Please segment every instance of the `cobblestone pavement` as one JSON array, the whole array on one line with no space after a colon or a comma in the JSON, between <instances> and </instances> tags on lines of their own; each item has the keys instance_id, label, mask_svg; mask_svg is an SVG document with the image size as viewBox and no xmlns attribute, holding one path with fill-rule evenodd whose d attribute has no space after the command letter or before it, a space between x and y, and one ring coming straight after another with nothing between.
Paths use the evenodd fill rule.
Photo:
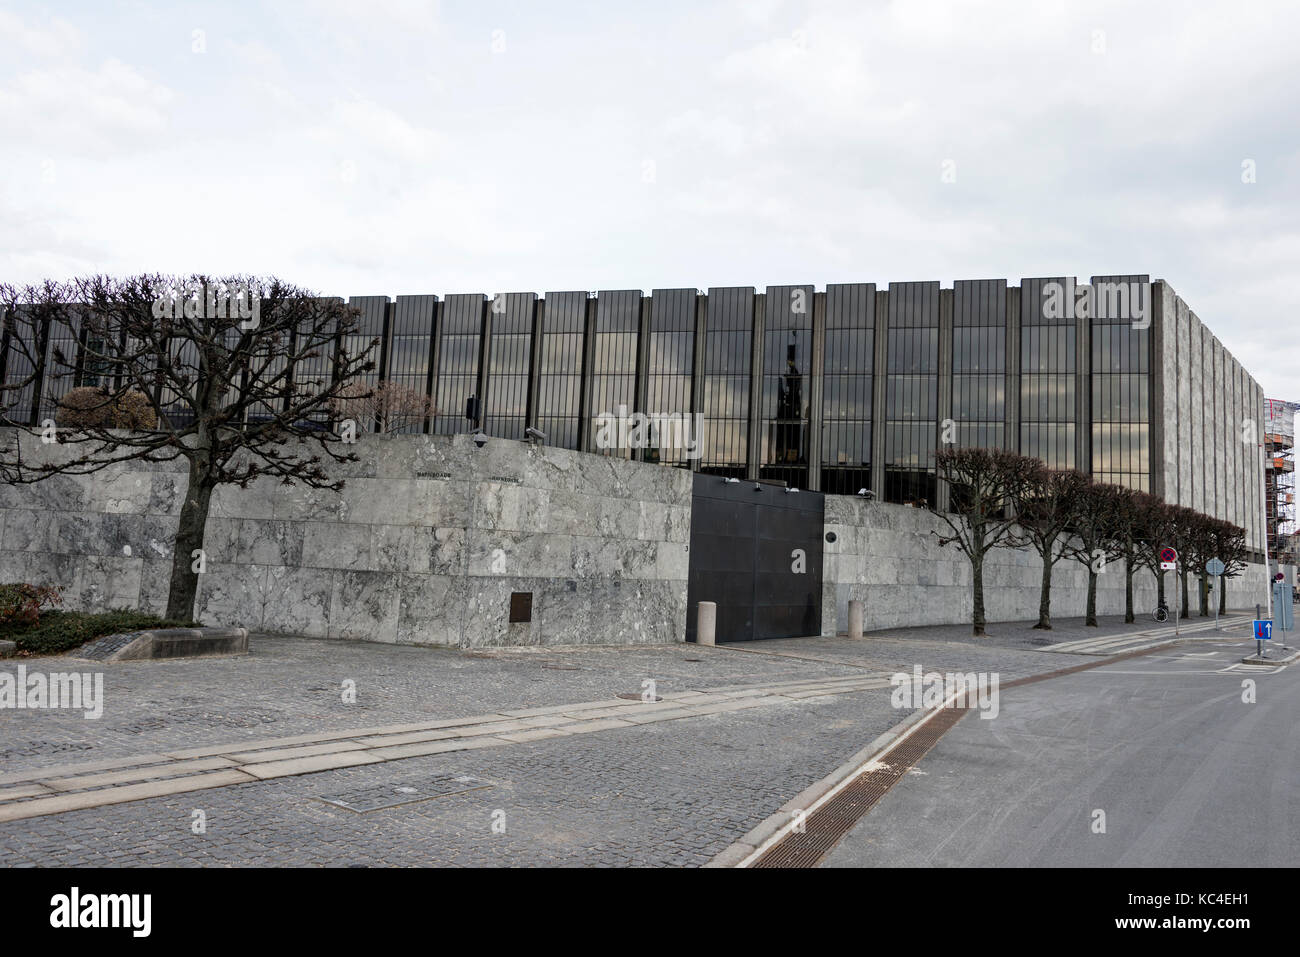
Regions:
<instances>
[{"instance_id":1,"label":"cobblestone pavement","mask_svg":"<svg viewBox=\"0 0 1300 957\"><path fill-rule=\"evenodd\" d=\"M0 823L0 853L10 866L215 864L220 865L693 865L703 863L904 716L884 689L792 700L761 708L327 771ZM661 694L910 670L917 663L928 670L999 671L1005 679L1060 668L1082 658L991 645L907 638L795 640L711 649L692 646L467 652L291 639L256 638L248 658L92 665L64 659L26 659L28 670L99 670L105 674L106 712L97 722L62 711L0 711L0 778L36 769L177 749L604 699L621 692L640 692L647 678ZM359 814L321 800L377 785L416 788L447 773L483 779L490 787ZM341 703L343 681L356 681L357 704ZM206 833L192 833L194 810L204 811Z\"/></svg>"}]
</instances>

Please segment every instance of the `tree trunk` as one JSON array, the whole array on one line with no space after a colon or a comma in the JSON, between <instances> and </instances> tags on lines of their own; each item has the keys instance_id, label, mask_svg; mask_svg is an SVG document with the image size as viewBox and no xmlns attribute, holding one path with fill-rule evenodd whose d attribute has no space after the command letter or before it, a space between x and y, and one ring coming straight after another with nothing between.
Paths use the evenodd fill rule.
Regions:
<instances>
[{"instance_id":1,"label":"tree trunk","mask_svg":"<svg viewBox=\"0 0 1300 957\"><path fill-rule=\"evenodd\" d=\"M1219 592L1218 607L1220 616L1226 614L1226 584L1227 578L1224 576L1219 576Z\"/></svg>"},{"instance_id":2,"label":"tree trunk","mask_svg":"<svg viewBox=\"0 0 1300 957\"><path fill-rule=\"evenodd\" d=\"M1208 617L1209 613L1209 579L1207 575L1201 575L1199 579L1199 611L1201 617Z\"/></svg>"},{"instance_id":3,"label":"tree trunk","mask_svg":"<svg viewBox=\"0 0 1300 957\"><path fill-rule=\"evenodd\" d=\"M1040 593L1039 619L1034 628L1036 629L1051 630L1050 607L1050 597L1052 570L1052 562L1049 557L1044 557ZM1051 555L1051 545L1048 546L1047 555Z\"/></svg>"},{"instance_id":4,"label":"tree trunk","mask_svg":"<svg viewBox=\"0 0 1300 957\"><path fill-rule=\"evenodd\" d=\"M1189 599L1188 576L1187 570L1184 566L1179 575L1181 583L1181 606L1179 614L1180 618L1190 618Z\"/></svg>"},{"instance_id":5,"label":"tree trunk","mask_svg":"<svg viewBox=\"0 0 1300 957\"><path fill-rule=\"evenodd\" d=\"M1096 606L1097 582L1098 577L1090 564L1089 569L1089 578L1087 598L1086 618L1085 625L1097 627Z\"/></svg>"},{"instance_id":6,"label":"tree trunk","mask_svg":"<svg viewBox=\"0 0 1300 957\"><path fill-rule=\"evenodd\" d=\"M193 553L202 550L207 519L214 486L203 469L193 463L190 469L189 482L181 509L175 543L167 612L167 618L189 621L193 618L198 581L198 570L201 557Z\"/></svg>"},{"instance_id":7,"label":"tree trunk","mask_svg":"<svg viewBox=\"0 0 1300 957\"><path fill-rule=\"evenodd\" d=\"M1125 560L1125 623L1135 623L1133 585L1134 571L1131 558Z\"/></svg>"},{"instance_id":8,"label":"tree trunk","mask_svg":"<svg viewBox=\"0 0 1300 957\"><path fill-rule=\"evenodd\" d=\"M972 572L973 604L973 636L985 637L985 610L983 572L983 555L977 558L973 557L971 562Z\"/></svg>"}]
</instances>

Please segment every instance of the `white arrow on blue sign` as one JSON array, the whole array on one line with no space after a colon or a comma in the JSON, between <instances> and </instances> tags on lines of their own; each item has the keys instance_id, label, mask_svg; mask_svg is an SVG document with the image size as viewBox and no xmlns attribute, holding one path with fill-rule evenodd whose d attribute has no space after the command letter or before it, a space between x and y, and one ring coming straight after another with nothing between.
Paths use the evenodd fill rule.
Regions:
<instances>
[{"instance_id":1,"label":"white arrow on blue sign","mask_svg":"<svg viewBox=\"0 0 1300 957\"><path fill-rule=\"evenodd\" d=\"M1254 620L1254 636L1256 640L1271 640L1272 620Z\"/></svg>"}]
</instances>

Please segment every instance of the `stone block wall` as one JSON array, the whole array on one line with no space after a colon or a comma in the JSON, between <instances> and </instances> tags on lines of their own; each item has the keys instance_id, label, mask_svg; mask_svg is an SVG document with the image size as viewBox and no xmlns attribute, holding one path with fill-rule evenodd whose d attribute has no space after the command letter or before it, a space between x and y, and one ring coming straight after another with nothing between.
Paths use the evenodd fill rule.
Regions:
<instances>
[{"instance_id":1,"label":"stone block wall","mask_svg":"<svg viewBox=\"0 0 1300 957\"><path fill-rule=\"evenodd\" d=\"M854 496L826 496L826 532L835 532L836 542L824 544L822 633L828 635L846 627L848 600L863 600L866 631L910 625L970 623L972 613L971 568L966 556L956 545L940 546L936 533L948 533L947 524L927 510L868 501ZM985 613L988 622L1036 620L1043 564L1033 549L996 549L985 558ZM1063 560L1054 566L1051 609L1054 618L1082 617L1086 609L1087 570L1077 561ZM1263 565L1252 565L1245 575L1229 580L1228 608L1243 610L1262 600L1265 574ZM1112 564L1098 578L1097 610L1101 616L1124 613L1123 564ZM1157 585L1151 573L1139 571L1134 580L1134 613L1149 616L1156 605ZM1172 576L1166 580L1167 590L1174 587ZM1188 583L1195 603L1194 586Z\"/></svg>"},{"instance_id":2,"label":"stone block wall","mask_svg":"<svg viewBox=\"0 0 1300 957\"><path fill-rule=\"evenodd\" d=\"M339 493L259 481L246 490L221 488L214 498L205 541L206 571L201 577L195 615L209 624L241 626L255 632L449 646L666 643L685 640L692 475L687 471L497 439L478 450L467 436L364 436L356 447L360 462L331 467L347 486ZM91 609L130 606L161 613L166 607L173 538L187 477L177 464L132 463L84 477L57 476L32 486L0 486L0 580L64 585L69 607ZM970 565L957 547L936 544L943 522L927 511L844 496L826 496L825 530L837 539L824 545L823 634L845 627L847 600L864 599L867 629L970 622ZM1040 561L1031 550L997 550L985 566L988 621L1031 620L1037 616ZM1086 597L1086 571L1075 562L1061 562L1054 574L1053 615L1081 617ZM1263 566L1252 566L1250 573L1229 583L1229 608L1247 608L1262 599ZM1123 572L1117 565L1100 577L1098 613L1123 612ZM508 613L512 592L532 592L532 621L511 624ZM1134 607L1147 616L1156 601L1151 575L1138 573ZM33 442L29 457L68 454Z\"/></svg>"},{"instance_id":3,"label":"stone block wall","mask_svg":"<svg viewBox=\"0 0 1300 957\"><path fill-rule=\"evenodd\" d=\"M338 493L260 480L245 490L223 486L214 497L205 540L206 571L201 577L195 615L209 624L239 625L260 632L463 647L499 645L674 642L684 639L691 483L689 472L503 440L491 440L480 450L467 436L363 436L355 448L362 461L330 467L347 485ZM100 608L128 605L160 612L165 608L173 538L186 479L179 469L135 463L85 477L57 477L29 487L0 487L0 579L63 584L71 607ZM532 592L532 621L511 624L508 613L512 592ZM61 454L33 444L32 454Z\"/></svg>"}]
</instances>

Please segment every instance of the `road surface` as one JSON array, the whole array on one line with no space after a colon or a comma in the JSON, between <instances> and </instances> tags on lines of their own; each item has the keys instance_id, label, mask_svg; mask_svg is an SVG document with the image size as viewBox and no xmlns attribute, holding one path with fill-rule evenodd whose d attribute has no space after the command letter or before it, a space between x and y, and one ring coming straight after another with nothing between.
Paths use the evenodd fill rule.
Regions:
<instances>
[{"instance_id":1,"label":"road surface","mask_svg":"<svg viewBox=\"0 0 1300 957\"><path fill-rule=\"evenodd\" d=\"M823 861L823 866L1164 866L1189 867L1294 865L1300 861L1300 663L1276 671L1238 663L1255 648L1253 641L1201 640L1072 675L1001 691L1000 713L990 721L969 712L855 827Z\"/></svg>"}]
</instances>

